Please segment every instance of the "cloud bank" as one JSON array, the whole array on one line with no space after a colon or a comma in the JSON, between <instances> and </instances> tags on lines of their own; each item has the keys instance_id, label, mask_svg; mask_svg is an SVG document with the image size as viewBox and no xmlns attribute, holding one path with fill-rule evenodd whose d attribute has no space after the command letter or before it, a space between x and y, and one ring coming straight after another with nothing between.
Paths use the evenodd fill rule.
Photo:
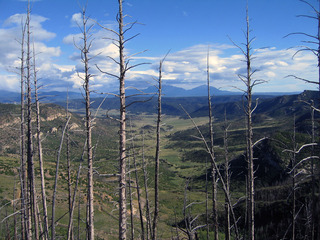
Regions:
<instances>
[{"instance_id":1,"label":"cloud bank","mask_svg":"<svg viewBox=\"0 0 320 240\"><path fill-rule=\"evenodd\" d=\"M72 91L77 91L82 88L83 81L79 77L83 72L83 66L80 55L80 51L74 47L74 43L81 48L81 34L71 34L63 37L63 44L73 50L67 57L70 64L60 64L58 60L67 56L62 52L62 46L49 46L58 35L43 28L43 23L50 20L42 16L31 15L31 29L37 55L37 63L38 75L44 85L51 90L66 90L67 85ZM310 52L301 52L292 58L297 49L285 49L267 48L254 50L253 69L258 71L254 74L254 79L262 79L269 82L256 87L257 92L280 92L301 91L305 89L316 88L293 78L287 78L288 74L312 80L317 80L317 62L315 56ZM163 83L189 89L206 84L206 79L208 44L199 44L181 50L171 51L167 57L163 67ZM15 91L19 91L19 77L16 72L20 65L21 39L21 24L26 16L22 14L15 14L7 19L0 29L0 88ZM118 84L117 79L104 74L98 70L96 66L105 72L117 75L119 67L112 59L118 60L118 50L111 39L115 37L112 33L96 26L92 29L93 39L90 55L92 57L90 70L94 77L92 78L94 90L104 92L116 91ZM209 63L212 86L226 90L233 90L243 88L242 83L236 75L245 73L246 67L243 57L238 49L231 44L209 44ZM127 73L127 86L134 86L142 89L150 86L158 75L159 62L163 56L144 57L143 54L133 56L130 64L143 63L150 63L133 69ZM81 19L81 15L75 13L71 18L70 26L78 28L78 24ZM134 53L131 49L127 49L126 56ZM114 23L109 22L107 27L113 27ZM91 20L90 24L95 23Z\"/></svg>"}]
</instances>

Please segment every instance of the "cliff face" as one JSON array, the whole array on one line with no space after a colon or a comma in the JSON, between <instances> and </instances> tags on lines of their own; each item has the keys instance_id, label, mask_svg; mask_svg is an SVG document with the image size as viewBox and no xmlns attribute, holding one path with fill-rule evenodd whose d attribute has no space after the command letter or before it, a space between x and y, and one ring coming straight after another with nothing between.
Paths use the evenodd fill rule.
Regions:
<instances>
[{"instance_id":1,"label":"cliff face","mask_svg":"<svg viewBox=\"0 0 320 240\"><path fill-rule=\"evenodd\" d=\"M15 154L19 154L20 144L20 105L10 104L0 104L0 153L2 154L6 153ZM41 135L49 135L56 134L59 128L63 125L66 120L66 110L59 106L51 104L43 104L40 109L41 112L40 116L42 129L40 130L42 131ZM79 117L73 115L70 125L71 130L75 130L80 128ZM35 111L33 111L32 122L35 130L36 126L35 125L36 118Z\"/></svg>"}]
</instances>

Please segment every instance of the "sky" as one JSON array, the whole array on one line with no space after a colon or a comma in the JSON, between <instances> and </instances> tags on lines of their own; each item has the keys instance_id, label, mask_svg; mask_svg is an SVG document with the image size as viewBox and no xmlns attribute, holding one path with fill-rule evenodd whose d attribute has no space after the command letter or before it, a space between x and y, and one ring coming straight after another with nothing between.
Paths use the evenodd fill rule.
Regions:
<instances>
[{"instance_id":1,"label":"sky","mask_svg":"<svg viewBox=\"0 0 320 240\"><path fill-rule=\"evenodd\" d=\"M163 66L163 84L189 89L206 84L207 54L209 49L209 60L211 85L222 90L236 91L246 88L237 75L245 73L246 66L241 50L234 45L242 46L245 41L244 31L246 27L246 0L126 0L123 4L126 23L137 21L131 30L127 32L126 37L138 36L127 42L125 52L127 56L132 56L131 64L146 63L129 71L126 76L126 86L143 89L155 84L155 79L158 75L159 61L169 52ZM310 51L297 51L300 49L316 47L304 41L312 40L300 34L287 35L291 33L303 32L312 35L317 35L317 21L300 15L314 16L314 10L307 4L298 0L248 0L251 35L254 40L252 44L253 52L252 69L257 71L252 78L265 80L264 84L255 86L254 92L300 92L307 89L316 90L316 85L309 84L289 76L292 75L313 81L318 80L317 57ZM79 76L83 73L80 52L74 45L82 46L79 25L81 17L80 11L87 1L81 0L32 0L31 5L31 26L32 36L35 46L37 75L44 91L54 90L61 91L81 91L83 82ZM111 58L118 59L117 48L109 38L116 38L111 32L99 27L103 26L117 30L116 17L118 6L118 0L88 0L86 12L92 25L92 45L90 53L90 71L92 75L92 89L98 92L113 92L119 87L116 79L100 72L96 66L105 72L117 74L119 68ZM25 18L27 7L27 0L0 0L0 89L19 92L20 86L19 75L16 70L20 66L21 40L21 23ZM319 0L309 0L309 3L319 9Z\"/></svg>"}]
</instances>

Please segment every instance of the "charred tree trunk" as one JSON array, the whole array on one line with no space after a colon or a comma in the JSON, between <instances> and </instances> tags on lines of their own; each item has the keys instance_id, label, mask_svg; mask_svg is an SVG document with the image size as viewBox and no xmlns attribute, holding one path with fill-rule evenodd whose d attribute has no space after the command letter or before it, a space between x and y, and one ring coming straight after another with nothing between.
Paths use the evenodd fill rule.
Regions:
<instances>
[{"instance_id":1,"label":"charred tree trunk","mask_svg":"<svg viewBox=\"0 0 320 240\"><path fill-rule=\"evenodd\" d=\"M142 133L142 138L143 136L142 142L143 140L142 147L142 163L143 175L145 192L146 206L146 217L147 221L146 234L146 239L148 240L150 239L150 235L152 231L151 222L151 217L149 200L148 183L148 176L145 159L144 152L144 133Z\"/></svg>"},{"instance_id":2,"label":"charred tree trunk","mask_svg":"<svg viewBox=\"0 0 320 240\"><path fill-rule=\"evenodd\" d=\"M22 23L21 51L21 57L20 74L21 100L20 123L20 173L19 171L20 177L21 201L21 239L29 239L28 233L29 233L27 225L28 220L27 215L27 198L26 200L27 195L26 190L27 190L26 169L25 146L25 86L25 54L24 45L25 41L26 23Z\"/></svg>"},{"instance_id":3,"label":"charred tree trunk","mask_svg":"<svg viewBox=\"0 0 320 240\"><path fill-rule=\"evenodd\" d=\"M229 179L230 181L229 172L229 166L228 139L228 129L226 113L225 112L225 117L224 136L224 144L225 164L225 179L226 189L228 193L228 196L230 193L230 184ZM231 235L230 230L231 229L230 222L230 207L228 203L227 204L227 199L225 199L225 219L226 217L225 226L225 240L229 240L231 239Z\"/></svg>"},{"instance_id":4,"label":"charred tree trunk","mask_svg":"<svg viewBox=\"0 0 320 240\"><path fill-rule=\"evenodd\" d=\"M86 123L87 145L88 179L88 192L87 196L88 200L88 204L87 229L88 239L93 240L94 238L94 207L93 184L93 157L92 134L92 123L90 95L90 81L91 75L89 72L89 56L88 56L91 44L88 39L89 38L88 33L87 25L88 19L85 14L85 8L82 12L83 36L83 46L81 50L81 55L84 66L84 88L85 92L86 112Z\"/></svg>"},{"instance_id":5,"label":"charred tree trunk","mask_svg":"<svg viewBox=\"0 0 320 240\"><path fill-rule=\"evenodd\" d=\"M120 124L119 135L120 139L119 154L120 158L119 165L119 172L120 176L119 181L119 234L119 239L124 240L128 237L126 236L127 228L127 223L126 190L126 137L126 109L125 78L126 68L125 64L124 49L123 15L122 6L122 0L118 0L119 6L118 19L118 24L119 30L118 34L119 40L118 39L119 47L119 82L120 104Z\"/></svg>"},{"instance_id":6,"label":"charred tree trunk","mask_svg":"<svg viewBox=\"0 0 320 240\"><path fill-rule=\"evenodd\" d=\"M213 141L214 143L213 132L213 127L212 108L211 104L210 85L210 79L209 54L209 50L208 48L207 63L207 77L208 97L208 111L209 125L210 145L210 153L214 159L215 157L214 146ZM217 190L216 173L217 169L215 169L213 162L215 159L211 162L212 183L212 187L213 215L214 235L214 239L217 240L218 238L218 224L217 203Z\"/></svg>"},{"instance_id":7,"label":"charred tree trunk","mask_svg":"<svg viewBox=\"0 0 320 240\"><path fill-rule=\"evenodd\" d=\"M295 121L295 117L294 115L293 133L293 137L292 141L293 147L293 151L291 160L292 172L291 174L292 178L292 205L291 209L292 213L291 218L291 230L292 232L291 239L294 240L296 239L296 234L295 236L296 230L296 220L295 222L296 216L296 175L296 171L295 167L296 163L296 153L297 149L296 142L296 130Z\"/></svg>"},{"instance_id":8,"label":"charred tree trunk","mask_svg":"<svg viewBox=\"0 0 320 240\"><path fill-rule=\"evenodd\" d=\"M144 240L145 238L145 230L143 217L143 213L141 196L139 180L137 165L136 159L135 146L135 138L136 137L132 136L131 145L132 153L133 165L134 169L136 186L137 196L139 211L140 222L141 230L141 239ZM132 131L132 126L130 121L130 127Z\"/></svg>"},{"instance_id":9,"label":"charred tree trunk","mask_svg":"<svg viewBox=\"0 0 320 240\"><path fill-rule=\"evenodd\" d=\"M41 133L41 129L40 110L40 106L38 94L38 87L37 72L36 68L35 51L34 45L33 44L33 48L34 78L35 102L36 104L36 114L37 134L38 153L41 183L42 204L43 210L44 231L44 239L48 239L49 238L48 233L49 235L48 218L47 209L46 190L45 185L44 170L43 161Z\"/></svg>"},{"instance_id":10,"label":"charred tree trunk","mask_svg":"<svg viewBox=\"0 0 320 240\"><path fill-rule=\"evenodd\" d=\"M72 200L72 192L71 194L72 189L71 184L72 186L71 177L71 169L70 150L70 138L69 134L70 126L68 123L66 131L66 151L67 165L68 177L67 181L68 185L68 197L69 217L68 235L68 239L72 240L73 238L73 223L72 219L73 215L74 203ZM66 119L70 118L69 117L69 96L67 96L67 102L66 115Z\"/></svg>"},{"instance_id":11,"label":"charred tree trunk","mask_svg":"<svg viewBox=\"0 0 320 240\"><path fill-rule=\"evenodd\" d=\"M165 59L166 55L160 62L159 67L159 74L157 82L158 82L158 108L157 106L158 112L157 118L156 135L156 142L155 163L155 204L154 215L153 224L152 235L152 239L156 240L157 238L157 227L159 215L159 186L160 156L160 138L162 111L162 107L161 103L162 99L162 73L163 63Z\"/></svg>"},{"instance_id":12,"label":"charred tree trunk","mask_svg":"<svg viewBox=\"0 0 320 240\"><path fill-rule=\"evenodd\" d=\"M131 170L130 172L131 166L131 159L132 158L128 157L128 189L129 200L130 214L130 225L131 235L130 239L133 240L134 240L134 226L133 205L132 193L131 180ZM130 156L130 151L129 154Z\"/></svg>"},{"instance_id":13,"label":"charred tree trunk","mask_svg":"<svg viewBox=\"0 0 320 240\"><path fill-rule=\"evenodd\" d=\"M28 236L32 236L32 227L33 229L35 238L39 240L39 235L36 210L36 202L37 200L35 188L35 182L34 167L33 156L34 152L33 151L32 116L32 98L31 75L32 67L31 60L32 56L31 55L31 43L30 38L31 34L30 29L31 14L30 9L30 2L28 2L27 20L26 24L27 30L27 47L26 66L26 70L27 98L27 164L28 186L28 191L29 199L28 197L29 205L29 211L30 215L29 217L30 225L28 230L29 232Z\"/></svg>"},{"instance_id":14,"label":"charred tree trunk","mask_svg":"<svg viewBox=\"0 0 320 240\"><path fill-rule=\"evenodd\" d=\"M60 142L60 145L57 154L56 166L55 175L55 180L53 189L52 204L52 212L51 231L51 240L55 240L56 236L55 225L56 224L55 219L55 208L57 189L58 181L58 177L60 160L61 152L63 144L66 128L69 123L70 117L67 120L67 121L63 130Z\"/></svg>"},{"instance_id":15,"label":"charred tree trunk","mask_svg":"<svg viewBox=\"0 0 320 240\"><path fill-rule=\"evenodd\" d=\"M82 164L80 164L77 175L76 184L75 183L74 193L71 204L69 211L70 211L69 216L68 233L68 238L66 239L70 240L73 239L73 230L72 232L73 224L73 216L75 205L75 201L78 188L79 181L80 177L81 167L82 169ZM79 234L78 235L78 239L80 239ZM79 200L80 202L80 197ZM80 214L79 215L80 217Z\"/></svg>"}]
</instances>

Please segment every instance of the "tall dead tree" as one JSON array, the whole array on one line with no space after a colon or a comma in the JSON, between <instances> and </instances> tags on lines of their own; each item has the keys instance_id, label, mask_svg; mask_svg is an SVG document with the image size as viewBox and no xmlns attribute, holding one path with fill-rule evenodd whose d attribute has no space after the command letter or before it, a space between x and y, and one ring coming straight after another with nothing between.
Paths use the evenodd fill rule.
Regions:
<instances>
[{"instance_id":1,"label":"tall dead tree","mask_svg":"<svg viewBox=\"0 0 320 240\"><path fill-rule=\"evenodd\" d=\"M146 204L145 202L146 212L146 218L147 222L146 231L146 239L148 240L150 239L149 235L152 235L152 233L151 218L149 198L148 183L148 175L145 158L145 153L144 146L145 148L144 135L144 131L142 134L142 164L143 176L145 192L145 198Z\"/></svg>"},{"instance_id":2,"label":"tall dead tree","mask_svg":"<svg viewBox=\"0 0 320 240\"><path fill-rule=\"evenodd\" d=\"M247 7L247 15L246 20L247 18L246 50L245 54L247 66L247 74L245 78L241 78L245 84L247 88L246 96L247 100L247 105L245 110L247 118L247 150L248 172L248 214L249 236L249 240L254 240L255 236L255 219L254 217L255 213L254 192L255 194L254 187L254 174L253 151L253 137L252 114L253 113L252 106L252 86L253 88L252 82L251 55L251 42L249 34L249 26L248 5Z\"/></svg>"},{"instance_id":3,"label":"tall dead tree","mask_svg":"<svg viewBox=\"0 0 320 240\"><path fill-rule=\"evenodd\" d=\"M55 179L53 188L52 203L52 210L51 229L51 240L55 240L56 238L56 232L55 228L56 222L55 215L56 199L58 182L59 170L60 160L62 148L64 140L65 132L67 127L69 123L70 117L69 117L66 122L65 126L62 132L59 148L57 152L56 168L55 173Z\"/></svg>"},{"instance_id":4,"label":"tall dead tree","mask_svg":"<svg viewBox=\"0 0 320 240\"><path fill-rule=\"evenodd\" d=\"M119 6L118 18L117 18L119 30L118 32L119 42L118 40L119 54L119 84L120 106L120 126L119 133L120 137L119 153L120 158L119 167L120 180L119 178L119 198L120 196L119 205L119 239L126 240L127 222L126 194L126 107L125 80L126 68L124 52L124 32L123 28L124 26L123 19L122 0L118 0Z\"/></svg>"},{"instance_id":5,"label":"tall dead tree","mask_svg":"<svg viewBox=\"0 0 320 240\"><path fill-rule=\"evenodd\" d=\"M252 100L252 93L253 89L256 85L264 83L266 81L259 79L253 79L253 76L256 70L252 70L252 63L253 55L252 43L254 39L250 37L250 32L248 4L248 0L247 0L246 9L246 21L245 42L243 48L238 45L234 43L234 45L240 49L245 58L244 62L246 63L246 75L238 74L239 79L243 82L245 86L245 90L243 90L246 100L244 106L244 110L246 117L246 130L247 134L246 138L247 146L247 170L248 168L247 177L248 184L247 189L247 207L248 229L248 240L254 240L255 236L255 203L254 196L255 194L254 177L253 146L253 132L252 115L256 108L258 103L257 100L255 105L253 105Z\"/></svg>"},{"instance_id":6,"label":"tall dead tree","mask_svg":"<svg viewBox=\"0 0 320 240\"><path fill-rule=\"evenodd\" d=\"M162 78L163 64L165 60L165 59L169 52L168 52L166 56L161 60L160 59L159 68L159 73L157 81L158 85L157 87L158 91L158 101L157 112L158 110L157 116L156 137L156 142L155 163L155 190L154 188L155 194L155 200L154 215L152 231L152 239L156 240L157 238L157 227L159 215L159 182L160 160L160 133L161 129L162 107Z\"/></svg>"},{"instance_id":7,"label":"tall dead tree","mask_svg":"<svg viewBox=\"0 0 320 240\"><path fill-rule=\"evenodd\" d=\"M25 86L25 49L25 45L26 21L25 24L22 20L21 28L22 30L20 46L21 45L20 69L20 86L21 90L20 94L21 98L20 121L20 173L19 171L20 177L21 201L21 239L29 239L28 233L29 233L27 225L28 220L27 216L26 205L27 207L26 190L27 190L26 185L27 181L26 180L26 169L25 146Z\"/></svg>"},{"instance_id":8,"label":"tall dead tree","mask_svg":"<svg viewBox=\"0 0 320 240\"><path fill-rule=\"evenodd\" d=\"M120 104L119 129L119 239L127 239L127 205L126 189L127 185L126 174L127 174L126 167L127 153L126 146L127 142L126 137L126 93L125 89L126 73L131 69L143 64L145 63L141 63L130 65L131 56L126 56L125 51L125 44L140 34L137 34L129 38L125 38L126 33L138 22L124 23L123 6L123 0L118 0L118 13L116 18L118 25L118 31L103 26L99 24L102 28L115 34L117 38L110 38L118 49L119 53L119 59L115 59L112 57L108 57L118 65L119 69L119 75L115 74L101 70L98 65L97 67L101 72L108 75L116 78L119 82L119 96Z\"/></svg>"},{"instance_id":9,"label":"tall dead tree","mask_svg":"<svg viewBox=\"0 0 320 240\"><path fill-rule=\"evenodd\" d=\"M73 211L74 207L72 201L72 196L71 192L72 190L71 173L71 169L70 150L70 126L68 123L66 131L66 153L67 167L67 171L68 177L67 175L68 193L68 198L69 218L68 237L68 239L73 239L73 223L72 219L73 215ZM69 117L69 95L67 90L67 98L66 115L66 119L70 118ZM69 230L70 232L70 237L69 234Z\"/></svg>"},{"instance_id":10,"label":"tall dead tree","mask_svg":"<svg viewBox=\"0 0 320 240\"><path fill-rule=\"evenodd\" d=\"M92 133L92 118L91 114L90 87L90 80L92 76L89 71L90 71L89 61L91 59L89 55L92 44L92 36L91 31L93 24L89 25L89 19L86 15L86 10L85 6L82 10L82 21L79 27L82 34L82 45L77 47L81 53L81 60L84 66L84 73L82 77L79 73L78 76L84 81L83 86L85 93L86 115L86 131L87 161L88 171L87 180L88 178L87 188L88 192L87 197L87 239L94 239L94 206L93 183L93 156Z\"/></svg>"},{"instance_id":11,"label":"tall dead tree","mask_svg":"<svg viewBox=\"0 0 320 240\"><path fill-rule=\"evenodd\" d=\"M214 146L213 125L212 107L210 89L210 65L209 67L210 61L210 56L209 49L208 47L207 58L207 81L208 109L209 128L210 142L210 154L215 158ZM212 193L213 215L214 235L214 239L217 240L218 238L218 224L217 203L217 190L216 173L217 169L215 169L213 162L214 161L211 161L211 165L212 183Z\"/></svg>"},{"instance_id":12,"label":"tall dead tree","mask_svg":"<svg viewBox=\"0 0 320 240\"><path fill-rule=\"evenodd\" d=\"M319 90L318 93L318 99L314 99L317 102L316 107L320 109L320 53L320 0L317 7L305 0L299 0L309 6L312 10L313 14L311 15L298 15L298 17L303 17L315 20L317 24L316 34L312 34L304 32L296 32L288 34L286 37L292 35L299 35L308 39L302 41L303 44L297 52L292 56L295 57L299 53L305 51L310 52L315 55L317 61L317 65L318 79L315 80L307 79L306 78L294 75L288 75L296 79L304 81L304 82L316 85ZM320 218L318 213L317 215L317 205L320 201L320 193L317 198L314 190L312 191L311 206L312 204L311 218L311 239L320 239ZM315 185L316 180L314 174L312 175L312 184L314 189L316 184ZM317 142L320 143L320 133L319 131ZM318 178L318 187L320 184L320 174ZM312 159L312 164L314 163L314 159Z\"/></svg>"},{"instance_id":13,"label":"tall dead tree","mask_svg":"<svg viewBox=\"0 0 320 240\"><path fill-rule=\"evenodd\" d=\"M144 220L142 202L141 195L141 191L139 181L138 171L136 157L136 150L135 141L136 137L132 134L131 139L131 148L133 163L134 170L135 176L135 184L137 195L138 204L139 210L140 223L141 229L141 240L145 240L145 233ZM130 122L130 129L132 133L133 133L133 131L131 121Z\"/></svg>"},{"instance_id":14,"label":"tall dead tree","mask_svg":"<svg viewBox=\"0 0 320 240\"><path fill-rule=\"evenodd\" d=\"M234 225L233 226L235 233L235 239L238 240L240 239L239 231L237 225L237 220L235 216L234 210L233 210L231 198L226 186L225 182L220 172L221 171L217 171L217 174L220 180L222 189L225 195L225 197L230 208L230 211ZM214 157L211 153L210 151L210 147L207 142L198 126L197 125L188 112L184 109L182 105L180 105L183 110L187 115L190 120L191 120L199 135L201 140L203 143L205 147L205 148L209 154L210 158L210 162L211 160L214 166L216 170L217 168L217 164Z\"/></svg>"},{"instance_id":15,"label":"tall dead tree","mask_svg":"<svg viewBox=\"0 0 320 240\"><path fill-rule=\"evenodd\" d=\"M36 239L39 239L38 223L37 219L36 202L35 179L34 168L33 156L34 152L33 151L32 116L32 86L31 88L32 80L32 65L31 58L32 60L31 47L31 39L30 41L31 33L31 18L30 1L28 1L28 6L26 24L26 46L27 50L26 55L26 83L27 93L26 91L27 97L27 134L26 132L27 138L27 161L28 197L29 207L27 208L30 212L29 221L32 222L34 235ZM31 236L33 232L30 225L28 230Z\"/></svg>"},{"instance_id":16,"label":"tall dead tree","mask_svg":"<svg viewBox=\"0 0 320 240\"><path fill-rule=\"evenodd\" d=\"M36 133L37 137L38 153L39 166L41 183L42 204L43 210L44 233L44 239L48 239L49 238L48 234L49 234L48 220L47 205L46 195L45 180L44 173L43 158L42 149L41 130L41 126L40 109L40 105L38 93L39 87L38 88L38 83L36 65L36 57L34 43L33 44L33 66L34 72L33 70L34 78L34 90L35 94L36 114L36 128L37 126Z\"/></svg>"},{"instance_id":17,"label":"tall dead tree","mask_svg":"<svg viewBox=\"0 0 320 240\"><path fill-rule=\"evenodd\" d=\"M225 165L225 170L224 168L225 176L225 181L226 189L228 193L229 196L230 192L230 186L229 165L228 138L228 129L229 127L227 123L227 118L226 113L225 111L225 115L224 134L224 145ZM231 235L230 230L231 229L230 222L230 207L227 201L227 199L225 199L225 219L226 217L225 226L225 240L229 240L231 239Z\"/></svg>"},{"instance_id":18,"label":"tall dead tree","mask_svg":"<svg viewBox=\"0 0 320 240\"><path fill-rule=\"evenodd\" d=\"M296 140L296 130L295 117L294 115L293 132L292 142L293 146L293 151L291 159L292 173L291 172L292 180L292 188L291 192L292 196L292 205L291 209L292 213L291 225L292 231L291 239L294 240L296 239L296 234L295 236L296 228L296 185L296 171L295 167L296 163L296 153L297 149Z\"/></svg>"}]
</instances>

